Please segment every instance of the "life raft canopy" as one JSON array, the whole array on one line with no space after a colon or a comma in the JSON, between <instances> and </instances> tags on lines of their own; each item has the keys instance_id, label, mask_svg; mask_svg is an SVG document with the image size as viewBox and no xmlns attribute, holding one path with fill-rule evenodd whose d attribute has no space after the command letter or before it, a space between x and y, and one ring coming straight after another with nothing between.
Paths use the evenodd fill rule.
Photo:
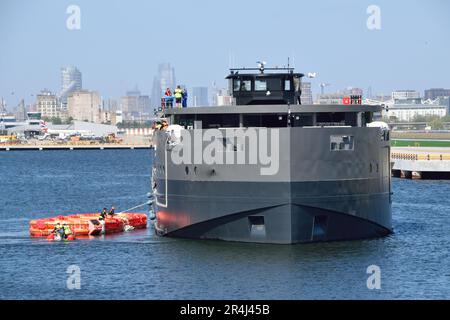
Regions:
<instances>
[{"instance_id":1,"label":"life raft canopy","mask_svg":"<svg viewBox=\"0 0 450 320\"><path fill-rule=\"evenodd\" d=\"M143 213L120 213L113 216L107 216L103 224L99 222L99 213L85 213L81 214L76 214L65 216L60 216L41 219L31 220L29 223L29 231L31 237L48 237L54 231L56 224L67 224L75 237L90 236L95 236L103 233L107 234L118 233L131 230L130 227L134 229L140 229L147 228L147 215Z\"/></svg>"}]
</instances>

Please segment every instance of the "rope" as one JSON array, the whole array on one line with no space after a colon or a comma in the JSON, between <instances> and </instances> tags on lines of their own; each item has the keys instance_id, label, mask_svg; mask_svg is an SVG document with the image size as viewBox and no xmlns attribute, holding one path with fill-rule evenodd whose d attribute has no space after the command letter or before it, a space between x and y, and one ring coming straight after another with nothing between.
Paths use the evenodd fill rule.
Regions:
<instances>
[{"instance_id":1,"label":"rope","mask_svg":"<svg viewBox=\"0 0 450 320\"><path fill-rule=\"evenodd\" d=\"M135 206L131 208L125 210L118 213L119 214L125 213L130 211L131 210L132 210L142 207L146 205L151 205L152 201L150 200L148 201L147 201L144 203L137 206Z\"/></svg>"}]
</instances>

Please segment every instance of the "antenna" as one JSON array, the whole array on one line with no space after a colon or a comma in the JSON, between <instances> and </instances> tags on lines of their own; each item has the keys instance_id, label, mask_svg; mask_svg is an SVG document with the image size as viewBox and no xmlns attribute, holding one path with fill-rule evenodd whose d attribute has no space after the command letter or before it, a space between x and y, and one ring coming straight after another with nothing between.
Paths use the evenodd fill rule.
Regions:
<instances>
[{"instance_id":1,"label":"antenna","mask_svg":"<svg viewBox=\"0 0 450 320\"><path fill-rule=\"evenodd\" d=\"M264 61L257 61L258 67L259 71L260 69L261 74L263 74L265 69L265 65L268 64Z\"/></svg>"}]
</instances>

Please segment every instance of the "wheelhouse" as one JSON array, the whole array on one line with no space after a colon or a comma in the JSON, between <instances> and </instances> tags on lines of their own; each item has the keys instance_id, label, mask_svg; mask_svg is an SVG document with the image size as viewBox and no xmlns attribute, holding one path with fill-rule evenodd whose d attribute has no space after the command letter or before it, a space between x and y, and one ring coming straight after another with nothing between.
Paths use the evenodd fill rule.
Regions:
<instances>
[{"instance_id":1,"label":"wheelhouse","mask_svg":"<svg viewBox=\"0 0 450 320\"><path fill-rule=\"evenodd\" d=\"M292 68L268 68L253 69L243 68L241 69L231 69L229 74L226 78L229 82L229 91L233 96L236 105L255 105L292 104L296 104L296 94L301 95L300 87L301 79L304 75L300 73L294 73ZM259 70L261 73L247 73L251 70Z\"/></svg>"},{"instance_id":2,"label":"wheelhouse","mask_svg":"<svg viewBox=\"0 0 450 320\"><path fill-rule=\"evenodd\" d=\"M265 68L263 63L259 68L230 69L230 73L226 78L229 82L229 91L233 98L233 103L229 106L184 108L166 109L165 114L168 118L170 123L180 125L187 129L232 128L264 127L269 128L298 127L364 127L373 121L373 113L381 111L381 106L362 105L360 96L349 99L348 104L336 105L301 105L301 80L304 74L300 73L295 73L293 68Z\"/></svg>"}]
</instances>

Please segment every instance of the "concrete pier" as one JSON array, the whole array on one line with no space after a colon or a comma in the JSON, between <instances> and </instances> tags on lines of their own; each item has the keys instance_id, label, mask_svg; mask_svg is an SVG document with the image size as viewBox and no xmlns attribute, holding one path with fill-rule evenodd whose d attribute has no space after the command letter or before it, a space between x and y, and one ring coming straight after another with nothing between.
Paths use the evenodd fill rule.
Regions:
<instances>
[{"instance_id":1,"label":"concrete pier","mask_svg":"<svg viewBox=\"0 0 450 320\"><path fill-rule=\"evenodd\" d=\"M393 147L391 150L392 175L395 177L402 177L408 179L416 178L425 179L450 179L450 148L426 147Z\"/></svg>"},{"instance_id":2,"label":"concrete pier","mask_svg":"<svg viewBox=\"0 0 450 320\"><path fill-rule=\"evenodd\" d=\"M151 149L152 147L151 145L147 145L141 144L137 145L119 144L105 144L83 145L79 145L63 144L59 145L57 144L43 145L39 144L35 145L30 144L30 145L25 144L23 145L19 144L17 145L0 145L0 151L35 151L58 150L107 150L130 149Z\"/></svg>"}]
</instances>

